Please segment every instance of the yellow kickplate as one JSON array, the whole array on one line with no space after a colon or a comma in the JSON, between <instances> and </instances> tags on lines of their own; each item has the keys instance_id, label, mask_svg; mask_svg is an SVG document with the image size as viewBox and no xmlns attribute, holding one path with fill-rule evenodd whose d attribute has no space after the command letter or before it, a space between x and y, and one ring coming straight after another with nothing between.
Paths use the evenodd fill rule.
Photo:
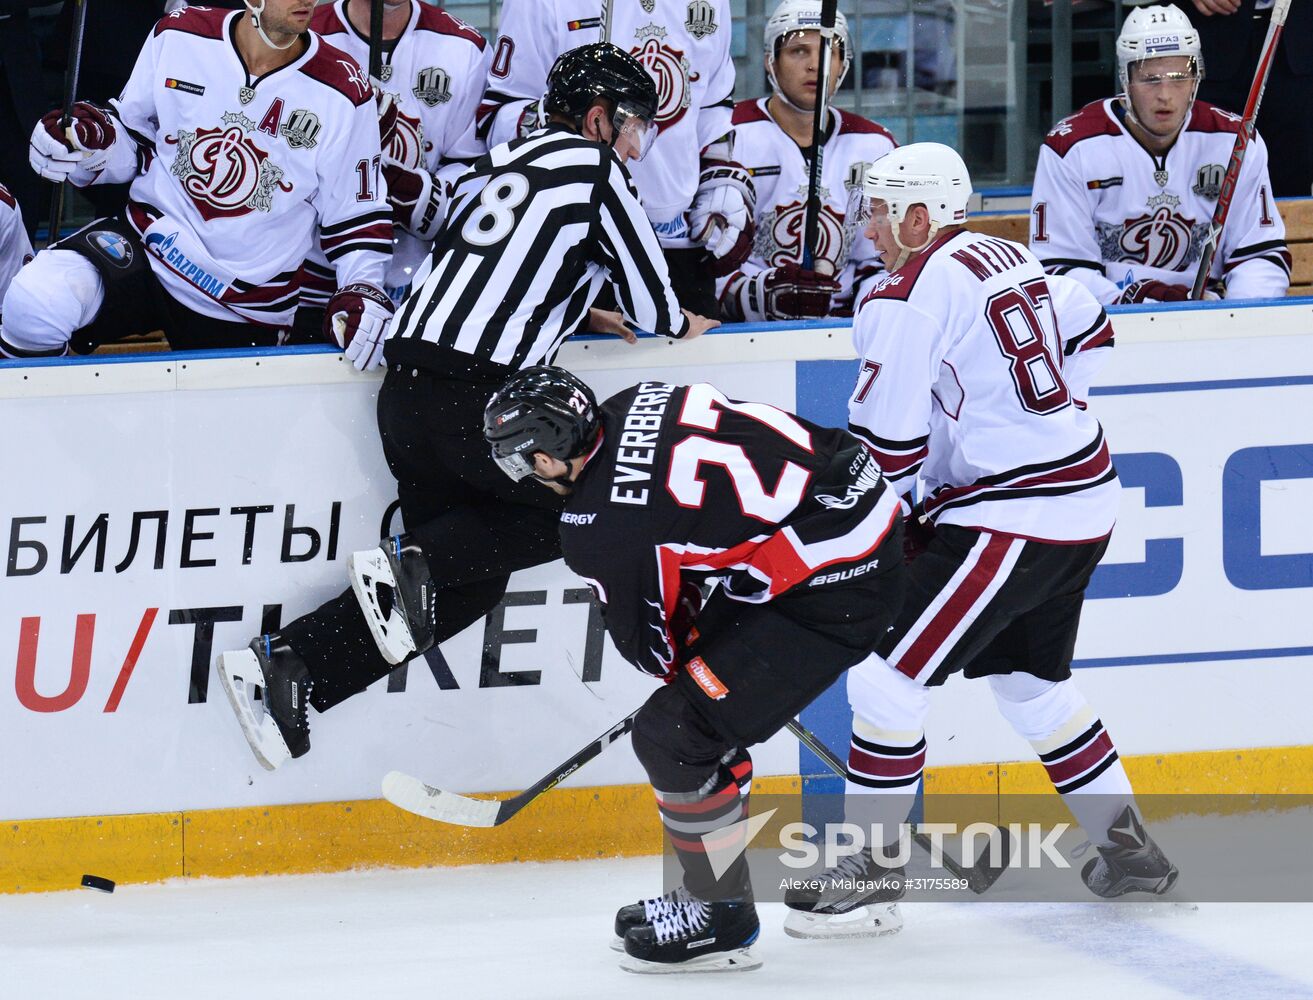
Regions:
<instances>
[{"instance_id":1,"label":"yellow kickplate","mask_svg":"<svg viewBox=\"0 0 1313 1000\"><path fill-rule=\"evenodd\" d=\"M90 874L125 883L161 880L183 874L182 813L165 813L76 818L10 821L0 824L0 892L52 891L79 887L82 875Z\"/></svg>"}]
</instances>

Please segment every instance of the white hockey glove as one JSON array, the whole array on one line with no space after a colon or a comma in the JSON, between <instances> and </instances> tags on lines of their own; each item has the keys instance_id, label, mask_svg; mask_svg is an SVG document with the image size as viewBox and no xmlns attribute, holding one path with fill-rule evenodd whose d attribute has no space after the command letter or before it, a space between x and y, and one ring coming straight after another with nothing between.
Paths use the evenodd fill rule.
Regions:
<instances>
[{"instance_id":1,"label":"white hockey glove","mask_svg":"<svg viewBox=\"0 0 1313 1000\"><path fill-rule=\"evenodd\" d=\"M734 161L704 159L697 192L688 214L690 237L696 242L702 243L714 259L709 270L717 278L731 273L747 259L751 252L755 227L755 189L747 169Z\"/></svg>"},{"instance_id":2,"label":"white hockey glove","mask_svg":"<svg viewBox=\"0 0 1313 1000\"><path fill-rule=\"evenodd\" d=\"M325 315L325 338L344 350L345 356L359 372L369 371L383 365L383 346L394 311L393 303L382 289L363 283L354 283L338 290L328 302Z\"/></svg>"},{"instance_id":3,"label":"white hockey glove","mask_svg":"<svg viewBox=\"0 0 1313 1000\"><path fill-rule=\"evenodd\" d=\"M545 122L540 101L536 100L528 103L522 110L518 119L516 130L518 137L523 138L544 127Z\"/></svg>"},{"instance_id":4,"label":"white hockey glove","mask_svg":"<svg viewBox=\"0 0 1313 1000\"><path fill-rule=\"evenodd\" d=\"M387 200L393 211L394 224L425 241L434 240L444 220L443 185L424 169L406 165L385 154L383 162L383 172L387 185Z\"/></svg>"},{"instance_id":5,"label":"white hockey glove","mask_svg":"<svg viewBox=\"0 0 1313 1000\"><path fill-rule=\"evenodd\" d=\"M118 137L113 117L103 109L87 102L76 102L70 109L71 120L67 128L61 126L62 110L49 111L36 125L30 141L29 160L32 169L45 179L58 183L65 181L77 170L96 171L108 158L108 153Z\"/></svg>"}]
</instances>

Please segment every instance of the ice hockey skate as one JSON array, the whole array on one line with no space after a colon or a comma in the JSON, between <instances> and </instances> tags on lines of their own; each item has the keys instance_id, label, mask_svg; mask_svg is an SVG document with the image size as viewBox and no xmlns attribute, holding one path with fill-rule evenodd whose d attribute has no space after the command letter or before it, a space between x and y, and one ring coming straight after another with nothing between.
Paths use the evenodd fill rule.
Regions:
<instances>
[{"instance_id":1,"label":"ice hockey skate","mask_svg":"<svg viewBox=\"0 0 1313 1000\"><path fill-rule=\"evenodd\" d=\"M435 588L422 549L401 534L387 538L379 548L352 553L349 565L351 585L380 652L389 663L400 664L417 653L424 652L433 645L436 623Z\"/></svg>"},{"instance_id":2,"label":"ice hockey skate","mask_svg":"<svg viewBox=\"0 0 1313 1000\"><path fill-rule=\"evenodd\" d=\"M1081 872L1082 878L1091 891L1106 898L1114 898L1132 892L1141 892L1162 895L1170 891L1179 876L1178 869L1165 856L1154 840L1147 833L1133 807L1128 804L1108 830L1108 837L1113 843L1109 846L1097 846L1099 856L1086 863Z\"/></svg>"},{"instance_id":3,"label":"ice hockey skate","mask_svg":"<svg viewBox=\"0 0 1313 1000\"><path fill-rule=\"evenodd\" d=\"M625 957L620 964L627 971L646 974L735 971L746 971L758 968L763 962L748 950L759 934L760 925L752 899L711 903L683 892L682 898L674 898L658 913L654 907L652 922L630 927L624 938Z\"/></svg>"},{"instance_id":4,"label":"ice hockey skate","mask_svg":"<svg viewBox=\"0 0 1313 1000\"><path fill-rule=\"evenodd\" d=\"M783 927L790 937L809 939L888 936L901 930L903 922L897 903L905 893L902 866L885 868L875 861L869 848L858 853L841 858L838 863L816 877L817 887L791 888L785 891L785 904L790 909Z\"/></svg>"},{"instance_id":5,"label":"ice hockey skate","mask_svg":"<svg viewBox=\"0 0 1313 1000\"><path fill-rule=\"evenodd\" d=\"M678 904L691 897L682 885L661 896L646 899L620 908L617 912L615 920L615 934L612 939L611 946L614 951L624 952L624 937L630 929L645 925L650 925L656 918L671 913Z\"/></svg>"},{"instance_id":6,"label":"ice hockey skate","mask_svg":"<svg viewBox=\"0 0 1313 1000\"><path fill-rule=\"evenodd\" d=\"M219 679L254 755L266 770L275 770L289 759L303 756L310 748L307 705L314 684L302 659L275 633L255 638L247 649L223 652L218 661Z\"/></svg>"}]
</instances>

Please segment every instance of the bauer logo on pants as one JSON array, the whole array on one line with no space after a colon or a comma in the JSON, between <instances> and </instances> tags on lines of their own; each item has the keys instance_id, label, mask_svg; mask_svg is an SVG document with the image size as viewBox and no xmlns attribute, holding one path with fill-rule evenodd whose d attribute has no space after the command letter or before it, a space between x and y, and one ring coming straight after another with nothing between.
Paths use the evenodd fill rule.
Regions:
<instances>
[{"instance_id":1,"label":"bauer logo on pants","mask_svg":"<svg viewBox=\"0 0 1313 1000\"><path fill-rule=\"evenodd\" d=\"M89 234L88 239L101 253L108 261L117 267L124 268L129 266L133 258L133 249L128 240L119 234L109 231L97 231Z\"/></svg>"}]
</instances>

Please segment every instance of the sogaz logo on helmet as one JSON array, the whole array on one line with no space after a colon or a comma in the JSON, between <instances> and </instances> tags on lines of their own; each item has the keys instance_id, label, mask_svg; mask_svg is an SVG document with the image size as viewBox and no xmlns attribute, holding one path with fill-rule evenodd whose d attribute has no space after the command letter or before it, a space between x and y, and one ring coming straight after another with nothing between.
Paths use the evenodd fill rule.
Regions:
<instances>
[{"instance_id":1,"label":"sogaz logo on helmet","mask_svg":"<svg viewBox=\"0 0 1313 1000\"><path fill-rule=\"evenodd\" d=\"M117 267L124 268L129 266L133 258L133 249L128 240L118 233L102 230L90 233L87 238L102 254L111 263Z\"/></svg>"}]
</instances>

